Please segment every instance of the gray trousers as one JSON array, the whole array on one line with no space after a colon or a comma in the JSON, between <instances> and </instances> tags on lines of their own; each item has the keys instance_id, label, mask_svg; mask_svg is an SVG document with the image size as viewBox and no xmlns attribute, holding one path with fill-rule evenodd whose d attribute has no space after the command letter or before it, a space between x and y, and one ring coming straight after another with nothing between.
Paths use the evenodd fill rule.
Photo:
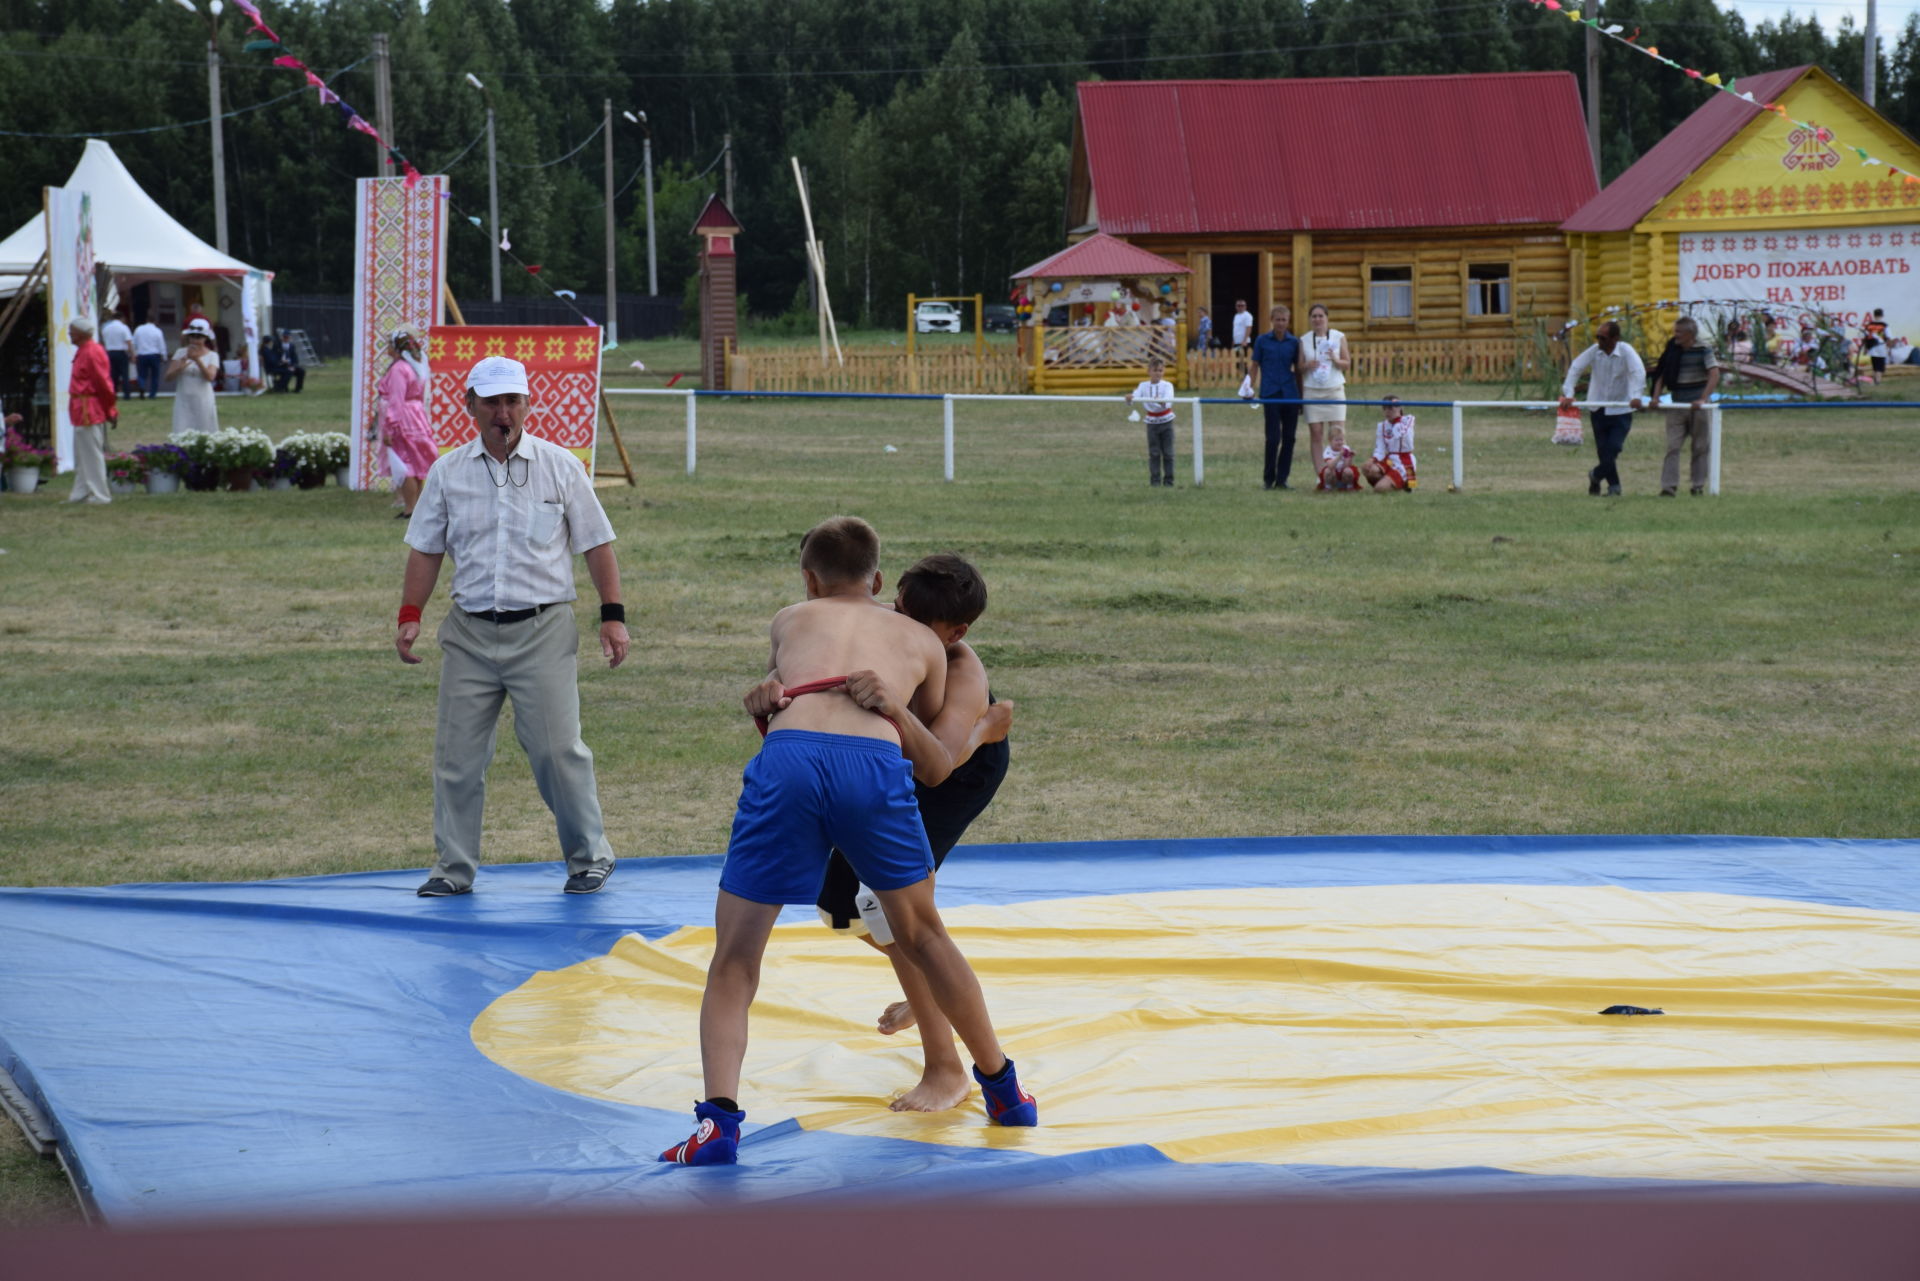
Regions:
<instances>
[{"instance_id":1,"label":"gray trousers","mask_svg":"<svg viewBox=\"0 0 1920 1281\"><path fill-rule=\"evenodd\" d=\"M579 635L570 604L559 604L530 619L505 625L477 619L454 607L437 631L443 654L434 758L434 835L437 858L431 873L461 887L471 886L479 864L487 770L494 754L499 714L506 699L512 699L516 734L531 763L539 793L554 816L558 840L570 874L615 861L604 833L591 752L581 739L577 676Z\"/></svg>"},{"instance_id":2,"label":"gray trousers","mask_svg":"<svg viewBox=\"0 0 1920 1281\"><path fill-rule=\"evenodd\" d=\"M1165 424L1148 424L1146 428L1149 462L1149 483L1172 485L1174 481L1174 425L1170 422Z\"/></svg>"},{"instance_id":3,"label":"gray trousers","mask_svg":"<svg viewBox=\"0 0 1920 1281\"><path fill-rule=\"evenodd\" d=\"M1683 441L1691 436L1690 487L1698 491L1706 486L1709 472L1710 432L1710 411L1704 408L1696 410L1689 407L1666 410L1666 450L1661 471L1661 489L1663 493L1676 493L1678 488L1679 456Z\"/></svg>"},{"instance_id":4,"label":"gray trousers","mask_svg":"<svg viewBox=\"0 0 1920 1281\"><path fill-rule=\"evenodd\" d=\"M105 466L105 447L108 428L104 424L72 427L76 467L69 502L87 501L106 503L111 501Z\"/></svg>"}]
</instances>

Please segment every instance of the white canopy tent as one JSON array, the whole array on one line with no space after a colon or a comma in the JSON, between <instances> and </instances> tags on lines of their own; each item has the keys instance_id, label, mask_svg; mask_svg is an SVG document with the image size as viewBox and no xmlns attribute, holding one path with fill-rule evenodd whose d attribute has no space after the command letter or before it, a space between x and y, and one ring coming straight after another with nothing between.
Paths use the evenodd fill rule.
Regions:
<instances>
[{"instance_id":1,"label":"white canopy tent","mask_svg":"<svg viewBox=\"0 0 1920 1281\"><path fill-rule=\"evenodd\" d=\"M165 328L176 330L195 306L218 328L227 329L232 347L246 346L250 371L258 378L256 337L271 305L270 272L258 270L202 241L165 211L138 184L106 141L91 138L64 187L91 193L92 237L95 261L111 269L124 306L136 285L152 284L148 314ZM0 298L12 294L46 251L45 215L35 216L0 243Z\"/></svg>"}]
</instances>

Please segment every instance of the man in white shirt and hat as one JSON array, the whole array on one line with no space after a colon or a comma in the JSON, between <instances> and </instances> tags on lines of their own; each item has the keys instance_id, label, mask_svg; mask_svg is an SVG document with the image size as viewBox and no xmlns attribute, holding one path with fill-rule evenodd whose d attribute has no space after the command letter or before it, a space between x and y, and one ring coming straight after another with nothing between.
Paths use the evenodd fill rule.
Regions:
<instances>
[{"instance_id":1,"label":"man in white shirt and hat","mask_svg":"<svg viewBox=\"0 0 1920 1281\"><path fill-rule=\"evenodd\" d=\"M603 827L591 752L581 739L573 555L583 555L600 602L599 645L611 668L619 666L630 648L611 527L582 463L565 449L523 432L531 401L524 365L492 355L474 365L467 376L466 406L479 438L445 453L430 469L404 539L410 545L395 643L402 662L422 662L412 651L445 555L455 558L451 609L436 633L443 654L433 768L435 862L419 896L442 897L470 893L478 870L487 771L503 701L512 699L516 733L530 760L540 794L550 809L567 867L566 893L599 891L616 866Z\"/></svg>"}]
</instances>

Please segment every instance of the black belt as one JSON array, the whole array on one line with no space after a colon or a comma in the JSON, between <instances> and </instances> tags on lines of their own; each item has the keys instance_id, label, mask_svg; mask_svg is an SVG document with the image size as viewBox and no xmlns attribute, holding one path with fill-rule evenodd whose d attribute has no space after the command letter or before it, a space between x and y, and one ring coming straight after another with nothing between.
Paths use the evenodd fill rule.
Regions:
<instances>
[{"instance_id":1,"label":"black belt","mask_svg":"<svg viewBox=\"0 0 1920 1281\"><path fill-rule=\"evenodd\" d=\"M498 624L506 624L527 620L555 606L551 604L544 604L532 608L513 610L465 611L471 618Z\"/></svg>"}]
</instances>

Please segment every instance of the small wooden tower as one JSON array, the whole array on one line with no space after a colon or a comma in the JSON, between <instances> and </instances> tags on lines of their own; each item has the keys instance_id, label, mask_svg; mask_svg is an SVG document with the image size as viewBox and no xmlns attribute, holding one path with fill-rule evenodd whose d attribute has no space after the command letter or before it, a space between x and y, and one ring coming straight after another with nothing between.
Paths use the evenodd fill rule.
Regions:
<instances>
[{"instance_id":1,"label":"small wooden tower","mask_svg":"<svg viewBox=\"0 0 1920 1281\"><path fill-rule=\"evenodd\" d=\"M719 390L728 388L727 367L729 353L737 347L738 324L735 237L741 229L734 215L717 193L710 196L692 228L702 239L700 254L701 376L704 388Z\"/></svg>"}]
</instances>

